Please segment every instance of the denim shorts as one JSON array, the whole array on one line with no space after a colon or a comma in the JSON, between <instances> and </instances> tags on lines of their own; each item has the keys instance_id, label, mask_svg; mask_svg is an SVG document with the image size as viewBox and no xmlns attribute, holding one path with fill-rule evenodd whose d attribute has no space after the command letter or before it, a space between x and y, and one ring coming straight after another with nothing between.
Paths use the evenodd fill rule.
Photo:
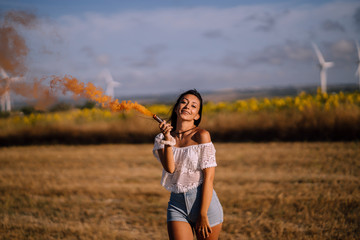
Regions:
<instances>
[{"instance_id":1,"label":"denim shorts","mask_svg":"<svg viewBox=\"0 0 360 240\"><path fill-rule=\"evenodd\" d=\"M200 212L201 203L202 195L202 184L198 188L192 189L187 192L181 193L171 193L170 200L168 204L167 215L167 221L180 221L189 223L194 228ZM223 210L215 191L213 189L213 193L210 205L207 214L210 226L212 227L217 225L223 222Z\"/></svg>"}]
</instances>

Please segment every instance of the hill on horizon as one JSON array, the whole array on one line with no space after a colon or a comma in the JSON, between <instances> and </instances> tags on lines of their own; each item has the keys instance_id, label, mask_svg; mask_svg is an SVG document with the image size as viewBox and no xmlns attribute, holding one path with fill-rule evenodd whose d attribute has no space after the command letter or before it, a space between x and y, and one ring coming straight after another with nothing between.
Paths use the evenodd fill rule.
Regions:
<instances>
[{"instance_id":1,"label":"hill on horizon","mask_svg":"<svg viewBox=\"0 0 360 240\"><path fill-rule=\"evenodd\" d=\"M232 102L240 99L259 98L267 98L291 96L296 96L302 92L313 94L316 93L318 86L295 86L277 87L273 87L238 89L226 89L214 91L209 91L201 92L204 102L208 102L210 101L215 103L220 102ZM158 104L171 104L175 101L179 94L180 93L168 93L164 94L154 94L130 96L115 97L120 101L129 100L145 105ZM340 85L332 85L328 86L328 93L349 92L359 91L359 87L355 84L344 84ZM73 98L63 97L59 97L57 103L64 103L76 106L82 105L88 100L84 99L77 99L76 102ZM25 106L33 105L33 101L30 101L22 99L15 99L13 102L13 108L18 109Z\"/></svg>"}]
</instances>

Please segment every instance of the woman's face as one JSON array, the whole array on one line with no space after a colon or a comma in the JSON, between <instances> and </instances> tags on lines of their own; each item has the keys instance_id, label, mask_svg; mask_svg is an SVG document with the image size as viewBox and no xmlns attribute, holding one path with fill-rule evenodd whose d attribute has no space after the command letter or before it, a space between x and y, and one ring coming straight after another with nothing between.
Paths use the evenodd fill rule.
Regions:
<instances>
[{"instance_id":1,"label":"woman's face","mask_svg":"<svg viewBox=\"0 0 360 240\"><path fill-rule=\"evenodd\" d=\"M199 119L200 115L199 114L200 105L200 101L196 96L191 94L187 94L181 98L179 104L177 108L177 114L178 118L189 121L191 120L195 120Z\"/></svg>"}]
</instances>

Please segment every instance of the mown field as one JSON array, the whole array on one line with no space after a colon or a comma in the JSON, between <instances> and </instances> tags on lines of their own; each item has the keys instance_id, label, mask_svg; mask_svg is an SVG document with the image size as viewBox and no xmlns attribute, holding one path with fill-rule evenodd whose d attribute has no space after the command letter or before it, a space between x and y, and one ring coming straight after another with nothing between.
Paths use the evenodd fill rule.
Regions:
<instances>
[{"instance_id":1,"label":"mown field","mask_svg":"<svg viewBox=\"0 0 360 240\"><path fill-rule=\"evenodd\" d=\"M160 186L161 166L151 154L152 144L111 144L105 145L70 146L63 145L0 147L0 239L167 239L166 226L166 210L169 193ZM220 239L359 239L360 232L360 142L318 142L308 143L304 142L282 143L216 143L218 166L216 170L215 188L223 205L225 217Z\"/></svg>"}]
</instances>

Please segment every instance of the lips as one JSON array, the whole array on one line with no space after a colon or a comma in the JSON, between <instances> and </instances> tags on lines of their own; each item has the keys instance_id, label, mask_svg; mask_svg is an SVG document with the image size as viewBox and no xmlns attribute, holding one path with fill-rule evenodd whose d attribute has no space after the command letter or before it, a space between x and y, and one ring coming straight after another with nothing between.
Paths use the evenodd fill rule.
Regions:
<instances>
[{"instance_id":1,"label":"lips","mask_svg":"<svg viewBox=\"0 0 360 240\"><path fill-rule=\"evenodd\" d=\"M184 110L182 110L181 113L184 114L189 114L190 116L190 113L188 111Z\"/></svg>"}]
</instances>

